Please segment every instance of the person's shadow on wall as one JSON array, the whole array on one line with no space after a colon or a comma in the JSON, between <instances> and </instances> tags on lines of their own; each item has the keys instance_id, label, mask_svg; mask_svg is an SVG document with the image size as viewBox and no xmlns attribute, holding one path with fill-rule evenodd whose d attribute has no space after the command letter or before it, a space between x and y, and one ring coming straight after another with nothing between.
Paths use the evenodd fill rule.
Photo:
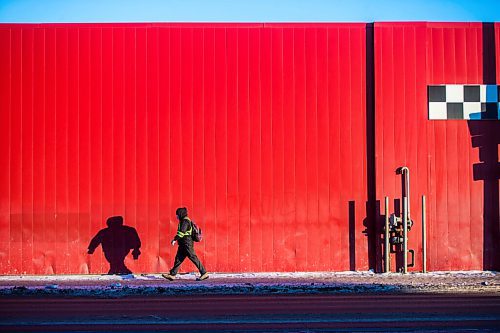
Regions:
<instances>
[{"instance_id":1,"label":"person's shadow on wall","mask_svg":"<svg viewBox=\"0 0 500 333\"><path fill-rule=\"evenodd\" d=\"M500 125L499 121L485 120L480 121L468 121L468 125L471 136L472 146L479 149L479 156L480 162L473 165L473 177L474 181L483 181L483 218L484 222L483 237L483 270L500 270L500 257L499 253L500 249L499 243L500 239L499 211L499 191L500 167L498 151L498 147L500 143Z\"/></svg>"},{"instance_id":2,"label":"person's shadow on wall","mask_svg":"<svg viewBox=\"0 0 500 333\"><path fill-rule=\"evenodd\" d=\"M124 262L125 258L129 253L131 249L134 260L137 260L140 254L141 241L135 228L123 225L123 216L114 216L107 219L107 227L99 231L91 241L88 247L88 254L92 254L101 243L106 260L110 263L110 269L108 274L130 274L132 273L126 266Z\"/></svg>"},{"instance_id":3,"label":"person's shadow on wall","mask_svg":"<svg viewBox=\"0 0 500 333\"><path fill-rule=\"evenodd\" d=\"M486 111L476 118L481 120L468 120L468 126L471 137L472 147L479 149L479 156L480 162L473 165L473 181L483 181L483 219L484 223L483 232L483 270L500 270L500 207L499 191L500 169L499 153L500 137L500 125L498 103L485 103ZM487 100L500 101L500 89L497 85L497 81L495 27L494 23L482 23L483 29L483 85L493 85L486 88Z\"/></svg>"}]
</instances>

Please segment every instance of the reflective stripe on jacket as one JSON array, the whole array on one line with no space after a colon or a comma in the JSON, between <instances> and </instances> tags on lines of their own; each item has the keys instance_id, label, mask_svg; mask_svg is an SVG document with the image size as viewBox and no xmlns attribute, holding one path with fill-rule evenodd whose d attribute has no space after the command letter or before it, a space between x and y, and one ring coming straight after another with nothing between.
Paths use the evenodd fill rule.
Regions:
<instances>
[{"instance_id":1,"label":"reflective stripe on jacket","mask_svg":"<svg viewBox=\"0 0 500 333\"><path fill-rule=\"evenodd\" d=\"M192 227L191 221L188 217L184 217L182 221L179 222L178 227L177 233L177 237L182 238L184 238L184 236L191 236L193 228ZM185 221L187 221L189 226L189 229L185 228L182 228L184 220ZM185 231L181 231L184 229L185 229Z\"/></svg>"}]
</instances>

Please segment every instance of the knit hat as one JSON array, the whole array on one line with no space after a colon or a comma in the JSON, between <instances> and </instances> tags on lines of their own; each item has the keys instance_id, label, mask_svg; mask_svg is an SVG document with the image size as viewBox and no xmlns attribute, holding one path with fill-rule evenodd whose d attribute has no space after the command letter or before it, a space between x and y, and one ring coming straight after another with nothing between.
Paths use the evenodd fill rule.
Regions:
<instances>
[{"instance_id":1,"label":"knit hat","mask_svg":"<svg viewBox=\"0 0 500 333\"><path fill-rule=\"evenodd\" d=\"M187 208L183 207L181 208L177 208L176 213L176 215L180 218L178 219L182 219L184 218L188 215Z\"/></svg>"}]
</instances>

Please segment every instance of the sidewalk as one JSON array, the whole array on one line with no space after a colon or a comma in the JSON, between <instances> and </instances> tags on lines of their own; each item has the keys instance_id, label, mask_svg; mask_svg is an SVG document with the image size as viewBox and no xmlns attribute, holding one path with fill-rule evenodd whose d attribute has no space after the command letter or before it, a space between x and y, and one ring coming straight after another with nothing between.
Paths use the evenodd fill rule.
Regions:
<instances>
[{"instance_id":1,"label":"sidewalk","mask_svg":"<svg viewBox=\"0 0 500 333\"><path fill-rule=\"evenodd\" d=\"M239 274L211 273L210 278L204 281L196 281L196 274L179 274L176 280L171 282L163 278L159 274L101 275L52 275L48 276L16 275L0 276L0 297L15 296L78 296L103 297L145 296L219 294L223 295L246 294L351 293L394 293L457 292L500 293L500 272L482 271L411 273L404 275L399 273L377 274L369 272L319 272L297 273L243 273Z\"/></svg>"}]
</instances>

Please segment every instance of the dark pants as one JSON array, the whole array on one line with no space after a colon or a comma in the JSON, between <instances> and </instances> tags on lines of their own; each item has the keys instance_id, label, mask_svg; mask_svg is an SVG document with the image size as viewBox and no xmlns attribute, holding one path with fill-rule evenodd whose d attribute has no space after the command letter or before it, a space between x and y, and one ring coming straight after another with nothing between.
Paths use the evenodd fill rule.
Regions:
<instances>
[{"instance_id":1,"label":"dark pants","mask_svg":"<svg viewBox=\"0 0 500 333\"><path fill-rule=\"evenodd\" d=\"M176 275L179 268L182 263L186 257L192 261L199 271L201 275L205 274L206 270L198 258L196 254L192 245L179 244L173 268L170 271L170 275Z\"/></svg>"}]
</instances>

